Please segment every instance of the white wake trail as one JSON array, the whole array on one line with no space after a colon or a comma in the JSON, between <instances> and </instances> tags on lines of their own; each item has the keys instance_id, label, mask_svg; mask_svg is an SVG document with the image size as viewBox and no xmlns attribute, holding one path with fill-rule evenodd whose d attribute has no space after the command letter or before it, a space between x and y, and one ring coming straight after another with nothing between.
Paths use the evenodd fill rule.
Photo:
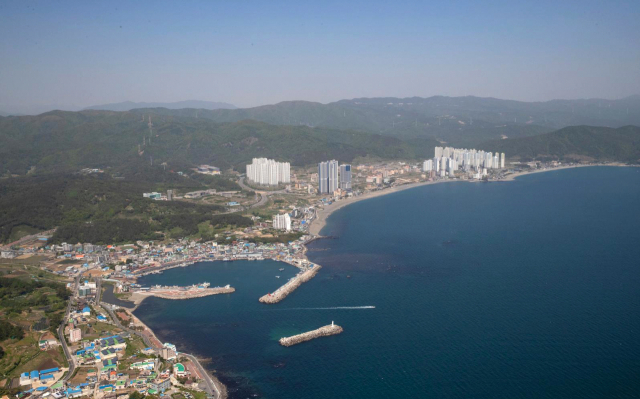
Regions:
<instances>
[{"instance_id":1,"label":"white wake trail","mask_svg":"<svg viewBox=\"0 0 640 399\"><path fill-rule=\"evenodd\" d=\"M276 310L344 310L365 309L375 309L375 306L339 306L337 307L323 307L301 308L297 308L277 309L273 309Z\"/></svg>"}]
</instances>

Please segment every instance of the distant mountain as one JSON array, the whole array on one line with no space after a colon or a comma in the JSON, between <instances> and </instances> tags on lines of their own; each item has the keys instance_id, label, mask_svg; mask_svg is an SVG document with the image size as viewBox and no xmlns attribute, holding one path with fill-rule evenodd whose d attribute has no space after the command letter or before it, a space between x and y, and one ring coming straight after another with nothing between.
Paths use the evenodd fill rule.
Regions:
<instances>
[{"instance_id":1,"label":"distant mountain","mask_svg":"<svg viewBox=\"0 0 640 399\"><path fill-rule=\"evenodd\" d=\"M255 121L244 121L222 124L203 118L168 116L162 114L166 109L146 110L144 116L152 114L153 134L149 130L147 120L137 112L121 112L88 110L78 112L54 111L40 115L0 119L0 175L8 173L23 174L35 166L36 173L75 171L85 167L102 168L110 167L123 173L133 173L140 167L140 163L149 164L152 156L155 166L167 162L167 169L179 170L203 163L208 163L225 169L231 167L243 171L246 163L259 156L289 161L294 165L310 165L322 160L335 159L344 162L366 156L387 159L422 159L431 155L438 142L432 139L422 138L403 140L397 138L360 132L302 126L277 126Z\"/></svg>"},{"instance_id":2,"label":"distant mountain","mask_svg":"<svg viewBox=\"0 0 640 399\"><path fill-rule=\"evenodd\" d=\"M138 103L129 101L118 103L98 105L85 108L85 109L119 111L129 111L133 109L144 108L157 108L178 109L187 108L212 110L221 109L234 109L238 108L231 104L220 102L214 102L194 100L186 100L188 101L183 101L167 103L153 102L149 103L145 102L140 102Z\"/></svg>"},{"instance_id":3,"label":"distant mountain","mask_svg":"<svg viewBox=\"0 0 640 399\"><path fill-rule=\"evenodd\" d=\"M1 111L0 112L0 117L13 116L20 116L24 114L15 113L12 113Z\"/></svg>"},{"instance_id":4,"label":"distant mountain","mask_svg":"<svg viewBox=\"0 0 640 399\"><path fill-rule=\"evenodd\" d=\"M482 144L481 148L490 151L504 152L509 159L529 160L536 159L575 160L589 161L593 160L626 162L631 163L640 163L640 126L628 126L616 128L585 126L573 126L564 128L554 132L537 136L493 141Z\"/></svg>"},{"instance_id":5,"label":"distant mountain","mask_svg":"<svg viewBox=\"0 0 640 399\"><path fill-rule=\"evenodd\" d=\"M346 100L325 104L302 101L289 101L276 104L244 109L223 109L204 111L191 109L169 110L156 110L156 112L171 115L204 118L225 123L251 119L277 125L299 125L361 131L403 138L414 137L432 137L452 145L470 147L491 139L526 137L550 132L567 126L582 125L617 127L628 125L640 125L640 97L634 96L618 100L589 99L585 100L556 100L544 102L523 102L491 98L434 96L427 98L365 98Z\"/></svg>"}]
</instances>

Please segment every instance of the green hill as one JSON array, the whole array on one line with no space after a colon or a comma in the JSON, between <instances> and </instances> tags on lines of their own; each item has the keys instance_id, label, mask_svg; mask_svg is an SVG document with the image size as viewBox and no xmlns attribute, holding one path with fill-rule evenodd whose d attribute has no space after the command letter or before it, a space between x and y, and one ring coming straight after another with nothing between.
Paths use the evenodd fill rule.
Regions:
<instances>
[{"instance_id":1,"label":"green hill","mask_svg":"<svg viewBox=\"0 0 640 399\"><path fill-rule=\"evenodd\" d=\"M640 126L628 126L617 128L613 128L586 126L572 126L550 133L532 137L491 141L479 146L486 150L504 152L509 159L531 160L536 159L617 161L631 163L640 163Z\"/></svg>"},{"instance_id":2,"label":"green hill","mask_svg":"<svg viewBox=\"0 0 640 399\"><path fill-rule=\"evenodd\" d=\"M437 143L434 139L416 139L406 142L397 138L352 131L302 126L276 126L254 121L243 121L232 123L217 123L209 119L166 115L157 113L153 112L129 112L89 111L73 112L55 111L35 116L0 118L0 174L23 174L35 167L35 173L74 171L84 167L99 168L112 168L123 173L130 173L141 163L151 163L151 158L156 165L166 162L169 169L180 169L203 163L208 163L225 169L231 167L241 170L254 157L260 156L289 161L294 165L306 165L333 158L346 162L362 155L390 159L418 159L430 154ZM148 125L149 115L153 124L151 134Z\"/></svg>"},{"instance_id":3,"label":"green hill","mask_svg":"<svg viewBox=\"0 0 640 399\"><path fill-rule=\"evenodd\" d=\"M226 209L220 206L176 201L155 201L141 197L143 192L156 190L165 192L168 188L189 191L216 187L191 178L180 176L174 173L153 171L148 174L144 167L137 172L145 178L135 177L120 180L107 175L51 174L40 176L26 176L0 180L0 242L11 242L23 236L60 226L53 238L54 242L72 242L113 243L143 239L156 239L162 237L161 231L177 237L198 233L198 224L203 223L222 227L229 225L247 226L252 224L251 220L236 214L228 215L218 214Z\"/></svg>"},{"instance_id":4,"label":"green hill","mask_svg":"<svg viewBox=\"0 0 640 399\"><path fill-rule=\"evenodd\" d=\"M412 137L433 137L455 146L472 146L490 139L525 137L549 132L572 125L585 125L619 127L631 124L640 126L640 98L633 97L617 100L592 99L588 100L558 100L543 102L523 102L491 98L434 96L427 98L364 98L340 101L328 104L300 101L289 101L276 104L244 109L228 110L207 110L187 109L177 110L153 109L157 113L204 118L223 123L235 122L248 119L261 121L271 124L321 127L368 132L403 138ZM148 112L148 110L137 110L137 112Z\"/></svg>"}]
</instances>

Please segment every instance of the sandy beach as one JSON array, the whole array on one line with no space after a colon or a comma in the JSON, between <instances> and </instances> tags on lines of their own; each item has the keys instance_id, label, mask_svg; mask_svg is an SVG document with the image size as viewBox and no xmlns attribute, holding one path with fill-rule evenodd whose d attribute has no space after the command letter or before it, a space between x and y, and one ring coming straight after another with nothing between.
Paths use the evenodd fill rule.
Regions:
<instances>
[{"instance_id":1,"label":"sandy beach","mask_svg":"<svg viewBox=\"0 0 640 399\"><path fill-rule=\"evenodd\" d=\"M464 180L445 180L422 182L403 185L381 190L369 192L362 195L341 200L325 207L316 211L316 219L313 220L310 226L310 234L317 236L325 225L327 219L333 212L346 206L360 201L385 195L421 186L448 182L463 181Z\"/></svg>"},{"instance_id":2,"label":"sandy beach","mask_svg":"<svg viewBox=\"0 0 640 399\"><path fill-rule=\"evenodd\" d=\"M450 182L465 182L478 183L482 181L472 180L448 179L450 180L441 180L415 183L392 187L392 188L369 192L359 196L341 200L316 211L317 218L312 221L309 230L311 235L319 236L322 229L326 224L327 218L335 211L349 205L360 201L385 195L413 188L426 185ZM490 180L489 183L496 182L514 181L517 177L530 174L548 172L574 168L602 166L627 167L636 166L638 165L629 165L618 163L612 163L610 164L578 165L559 166L554 168L540 169L532 171L525 171L512 174L501 180Z\"/></svg>"}]
</instances>

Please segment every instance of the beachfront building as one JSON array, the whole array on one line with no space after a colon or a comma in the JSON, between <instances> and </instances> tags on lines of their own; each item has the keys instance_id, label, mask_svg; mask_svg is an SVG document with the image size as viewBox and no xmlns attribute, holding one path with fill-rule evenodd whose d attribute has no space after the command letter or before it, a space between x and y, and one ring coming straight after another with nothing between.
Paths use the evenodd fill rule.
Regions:
<instances>
[{"instance_id":1,"label":"beachfront building","mask_svg":"<svg viewBox=\"0 0 640 399\"><path fill-rule=\"evenodd\" d=\"M351 164L343 164L345 165L340 165L339 170L339 188L346 191L350 191L352 189L352 185Z\"/></svg>"},{"instance_id":2,"label":"beachfront building","mask_svg":"<svg viewBox=\"0 0 640 399\"><path fill-rule=\"evenodd\" d=\"M506 155L503 153L495 153L472 149L461 149L449 147L435 147L433 163L433 170L437 172L445 171L447 175L454 171L458 170L482 172L485 169L497 169L504 168ZM426 162L423 165L423 171L428 171L424 169Z\"/></svg>"},{"instance_id":3,"label":"beachfront building","mask_svg":"<svg viewBox=\"0 0 640 399\"><path fill-rule=\"evenodd\" d=\"M247 165L246 169L247 179L251 182L261 185L268 185L273 186L282 183L290 183L290 162L277 162L273 159L261 158L254 158L251 164Z\"/></svg>"},{"instance_id":4,"label":"beachfront building","mask_svg":"<svg viewBox=\"0 0 640 399\"><path fill-rule=\"evenodd\" d=\"M339 166L338 161L334 160L330 160L332 161L320 162L318 165L318 192L321 194L331 194L338 189L339 185Z\"/></svg>"},{"instance_id":5,"label":"beachfront building","mask_svg":"<svg viewBox=\"0 0 640 399\"><path fill-rule=\"evenodd\" d=\"M288 213L284 213L286 214L278 215L274 215L273 218L273 228L276 229L290 231L291 229L291 219Z\"/></svg>"}]
</instances>

